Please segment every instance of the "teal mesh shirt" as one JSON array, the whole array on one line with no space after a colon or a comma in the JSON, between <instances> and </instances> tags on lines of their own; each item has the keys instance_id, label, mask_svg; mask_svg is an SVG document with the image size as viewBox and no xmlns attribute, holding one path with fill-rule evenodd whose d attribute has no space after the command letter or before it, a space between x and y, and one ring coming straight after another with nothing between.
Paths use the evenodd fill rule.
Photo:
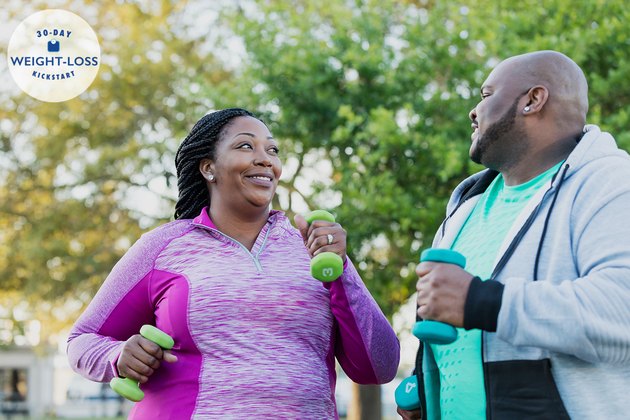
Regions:
<instances>
[{"instance_id":1,"label":"teal mesh shirt","mask_svg":"<svg viewBox=\"0 0 630 420\"><path fill-rule=\"evenodd\" d=\"M515 220L532 196L551 179L561 164L557 165L529 181L518 186L505 186L502 174L498 175L481 197L454 241L452 248L465 256L467 261L466 271L484 280L490 278L501 245ZM470 330L458 329L458 337L455 342L447 345L431 345L439 371L440 383L440 410L442 419L486 419L486 401L481 352L481 331L476 329Z\"/></svg>"}]
</instances>

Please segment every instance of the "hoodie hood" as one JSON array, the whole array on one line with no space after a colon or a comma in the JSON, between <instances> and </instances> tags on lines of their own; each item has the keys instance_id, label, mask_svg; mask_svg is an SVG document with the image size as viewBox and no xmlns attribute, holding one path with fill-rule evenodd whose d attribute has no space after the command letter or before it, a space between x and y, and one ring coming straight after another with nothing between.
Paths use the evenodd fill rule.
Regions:
<instances>
[{"instance_id":1,"label":"hoodie hood","mask_svg":"<svg viewBox=\"0 0 630 420\"><path fill-rule=\"evenodd\" d=\"M627 159L628 153L623 150L619 149L612 135L606 132L602 132L598 126L594 125L586 125L584 128L584 134L573 151L571 153L565 161L570 166L565 176L567 179L585 166L599 159L605 158L616 157Z\"/></svg>"}]
</instances>

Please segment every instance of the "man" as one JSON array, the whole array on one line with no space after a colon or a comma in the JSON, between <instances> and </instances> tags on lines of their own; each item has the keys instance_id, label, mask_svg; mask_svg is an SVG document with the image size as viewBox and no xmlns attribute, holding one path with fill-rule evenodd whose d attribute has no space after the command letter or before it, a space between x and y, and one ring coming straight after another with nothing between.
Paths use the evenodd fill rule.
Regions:
<instances>
[{"instance_id":1,"label":"man","mask_svg":"<svg viewBox=\"0 0 630 420\"><path fill-rule=\"evenodd\" d=\"M423 262L417 266L418 317L444 322L460 328L457 340L449 345L420 344L416 369L422 406L420 412L398 411L404 418L491 419L556 419L567 418L594 419L628 418L630 411L630 317L630 157L618 148L611 135L592 125L585 126L588 104L586 79L577 64L563 54L552 51L541 51L508 58L493 70L481 88L481 101L470 113L473 131L470 157L487 168L463 181L454 191L447 207L447 215L432 246L456 250L468 258L465 270L453 264Z\"/></svg>"}]
</instances>

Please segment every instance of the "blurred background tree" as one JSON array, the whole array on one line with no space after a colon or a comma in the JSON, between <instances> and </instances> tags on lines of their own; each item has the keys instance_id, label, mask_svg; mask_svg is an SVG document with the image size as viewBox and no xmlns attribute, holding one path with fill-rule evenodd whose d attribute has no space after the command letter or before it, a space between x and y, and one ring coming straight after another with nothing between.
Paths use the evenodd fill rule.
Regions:
<instances>
[{"instance_id":1,"label":"blurred background tree","mask_svg":"<svg viewBox=\"0 0 630 420\"><path fill-rule=\"evenodd\" d=\"M12 3L2 12L2 21L19 21L39 9L57 7L77 12L89 22L99 36L102 52L101 67L96 82L80 97L58 104L42 103L5 86L0 93L0 299L1 318L16 320L15 311L29 301L28 310L42 322L43 343L58 336L87 304L115 262L141 233L170 219L175 196L173 156L177 146L196 120L211 109L240 105L262 115L282 144L286 170L274 206L291 213L320 207L332 209L349 233L349 250L366 284L389 317L414 293L414 269L419 250L429 245L434 232L441 221L450 190L462 179L480 168L468 160L471 128L467 113L478 103L479 87L493 66L505 57L539 49L554 49L568 54L584 69L590 84L590 121L613 133L621 146L629 150L630 59L630 13L623 0L480 1L386 0L292 0L191 2L161 1L99 2L86 0L79 11L75 1ZM355 418L380 418L378 387L371 387L356 395ZM1 68L9 81L6 66Z\"/></svg>"},{"instance_id":2,"label":"blurred background tree","mask_svg":"<svg viewBox=\"0 0 630 420\"><path fill-rule=\"evenodd\" d=\"M98 35L102 53L99 75L89 89L77 98L62 103L45 103L4 89L0 98L0 287L0 302L7 313L20 300L28 300L34 316L46 320L42 341L72 323L84 305L88 303L114 264L143 231L168 220L172 212L174 176L174 153L180 141L198 118L214 106L213 97L231 97L218 89L199 96L200 87L218 85L231 77L207 46L208 38L188 35L196 25L183 13L184 5L164 1L139 3L87 2L79 13L89 21ZM20 20L40 9L51 7L50 2L35 2L28 7L21 4L4 12L3 20ZM55 6L74 10L71 2L64 2ZM5 80L11 80L5 65Z\"/></svg>"}]
</instances>

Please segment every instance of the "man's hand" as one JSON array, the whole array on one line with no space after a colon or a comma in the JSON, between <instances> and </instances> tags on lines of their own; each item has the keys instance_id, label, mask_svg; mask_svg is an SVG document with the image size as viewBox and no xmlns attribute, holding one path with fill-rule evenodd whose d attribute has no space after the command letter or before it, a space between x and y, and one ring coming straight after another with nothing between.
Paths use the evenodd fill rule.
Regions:
<instances>
[{"instance_id":1,"label":"man's hand","mask_svg":"<svg viewBox=\"0 0 630 420\"><path fill-rule=\"evenodd\" d=\"M410 411L404 410L399 407L397 407L397 412L401 417L404 420L421 420L421 411L420 409L412 411Z\"/></svg>"},{"instance_id":2,"label":"man's hand","mask_svg":"<svg viewBox=\"0 0 630 420\"><path fill-rule=\"evenodd\" d=\"M469 287L473 276L458 266L453 264L430 262L422 262L416 267L416 272L419 277L416 287L418 292L417 299L418 309L417 313L422 319L426 319L443 322L458 327L463 327L464 319L464 307Z\"/></svg>"}]
</instances>

